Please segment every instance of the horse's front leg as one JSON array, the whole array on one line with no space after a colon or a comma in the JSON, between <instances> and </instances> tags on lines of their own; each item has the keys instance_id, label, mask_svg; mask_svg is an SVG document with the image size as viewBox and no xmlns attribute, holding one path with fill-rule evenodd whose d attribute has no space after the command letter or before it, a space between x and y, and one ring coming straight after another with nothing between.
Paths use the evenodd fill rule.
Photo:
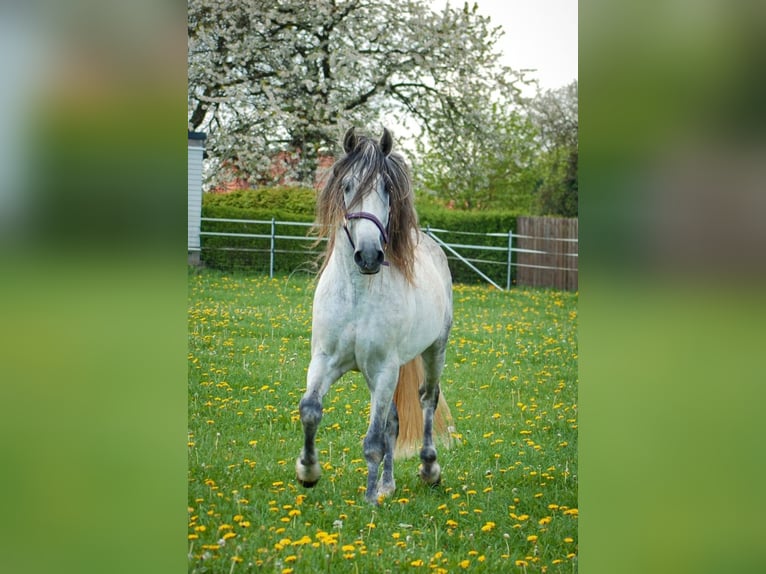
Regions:
<instances>
[{"instance_id":1,"label":"horse's front leg","mask_svg":"<svg viewBox=\"0 0 766 574\"><path fill-rule=\"evenodd\" d=\"M399 368L398 364L377 369L374 374L366 374L371 394L371 410L369 427L363 444L365 457L368 469L368 477L366 494L365 499L372 504L378 504L378 498L390 495L395 489L393 470L394 449L398 432L398 420L393 401L393 395L397 383ZM381 463L383 463L383 474L378 484L378 475Z\"/></svg>"},{"instance_id":2,"label":"horse's front leg","mask_svg":"<svg viewBox=\"0 0 766 574\"><path fill-rule=\"evenodd\" d=\"M318 427L322 417L322 401L330 386L334 382L343 374L337 367L333 367L328 357L321 353L312 356L308 371L307 382L307 389L299 404L299 411L304 433L304 444L300 456L296 461L296 478L302 486L310 488L316 485L321 475L321 468L319 464L315 446L315 439Z\"/></svg>"},{"instance_id":3,"label":"horse's front leg","mask_svg":"<svg viewBox=\"0 0 766 574\"><path fill-rule=\"evenodd\" d=\"M392 402L384 433L384 450L383 469L377 492L378 497L391 495L395 490L394 467L394 453L399 430L399 424L398 415L395 404Z\"/></svg>"}]
</instances>

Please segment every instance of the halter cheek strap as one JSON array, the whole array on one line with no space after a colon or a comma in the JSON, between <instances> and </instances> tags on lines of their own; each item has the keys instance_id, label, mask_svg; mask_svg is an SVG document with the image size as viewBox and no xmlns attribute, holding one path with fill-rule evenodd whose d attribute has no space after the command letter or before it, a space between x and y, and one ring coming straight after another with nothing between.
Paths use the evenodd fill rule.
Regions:
<instances>
[{"instance_id":1,"label":"halter cheek strap","mask_svg":"<svg viewBox=\"0 0 766 574\"><path fill-rule=\"evenodd\" d=\"M359 219L365 219L374 223L379 230L381 234L384 244L389 244L389 237L387 229L379 219L374 214L367 212L352 212L345 215L346 220ZM356 248L347 225L343 224L343 228L353 249L357 249ZM389 262L385 261L382 264L387 266Z\"/></svg>"}]
</instances>

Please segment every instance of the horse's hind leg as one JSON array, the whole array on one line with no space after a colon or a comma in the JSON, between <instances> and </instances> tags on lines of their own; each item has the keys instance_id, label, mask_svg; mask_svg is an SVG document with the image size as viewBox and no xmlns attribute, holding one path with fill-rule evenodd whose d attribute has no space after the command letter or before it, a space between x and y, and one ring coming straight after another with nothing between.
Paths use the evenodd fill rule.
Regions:
<instances>
[{"instance_id":1,"label":"horse's hind leg","mask_svg":"<svg viewBox=\"0 0 766 574\"><path fill-rule=\"evenodd\" d=\"M425 351L422 355L424 363L425 379L419 390L420 394L420 401L423 414L423 445L420 453L421 463L418 474L425 483L433 485L439 484L441 477L441 468L437 461L437 454L433 437L434 415L439 398L440 391L439 383L444 364L446 352L446 345L438 341L434 345Z\"/></svg>"},{"instance_id":2,"label":"horse's hind leg","mask_svg":"<svg viewBox=\"0 0 766 574\"><path fill-rule=\"evenodd\" d=\"M324 355L319 354L312 357L308 370L307 389L299 404L300 417L304 431L304 444L300 456L296 461L296 476L299 483L308 488L315 486L321 476L321 468L319 464L315 447L315 439L318 427L322 417L322 399L332 383L340 377L341 372L332 368Z\"/></svg>"}]
</instances>

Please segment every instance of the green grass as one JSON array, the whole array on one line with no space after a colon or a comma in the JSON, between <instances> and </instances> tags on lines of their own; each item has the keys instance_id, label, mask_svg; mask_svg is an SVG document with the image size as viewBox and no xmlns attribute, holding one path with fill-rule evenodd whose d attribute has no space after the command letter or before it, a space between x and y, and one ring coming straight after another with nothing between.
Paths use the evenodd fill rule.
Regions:
<instances>
[{"instance_id":1,"label":"green grass","mask_svg":"<svg viewBox=\"0 0 766 574\"><path fill-rule=\"evenodd\" d=\"M455 417L457 445L438 451L443 476L440 487L428 488L417 478L418 457L396 463L397 492L376 508L364 503L366 472L361 443L368 422L369 394L360 374L347 374L333 386L324 400L324 415L316 442L324 472L316 488L305 490L294 479L294 464L303 440L297 407L304 388L309 357L313 279L305 276L274 278L192 269L189 274L189 487L189 572L459 572L577 572L577 294L524 288L503 293L487 286L454 286L455 320L441 388Z\"/></svg>"}]
</instances>

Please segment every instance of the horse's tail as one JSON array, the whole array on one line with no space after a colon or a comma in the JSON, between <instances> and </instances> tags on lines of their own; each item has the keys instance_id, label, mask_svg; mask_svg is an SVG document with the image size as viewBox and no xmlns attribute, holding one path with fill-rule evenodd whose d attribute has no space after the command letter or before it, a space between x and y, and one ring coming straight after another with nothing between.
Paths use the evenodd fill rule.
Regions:
<instances>
[{"instance_id":1,"label":"horse's tail","mask_svg":"<svg viewBox=\"0 0 766 574\"><path fill-rule=\"evenodd\" d=\"M425 378L422 356L418 356L400 368L399 376L393 400L397 410L399 419L399 433L395 451L395 458L404 458L409 457L417 453L422 444L423 432L423 418L419 396L419 388ZM444 393L440 393L439 400L435 411L433 436L435 443L440 444L448 448L451 444L454 430L452 415L444 397Z\"/></svg>"}]
</instances>

